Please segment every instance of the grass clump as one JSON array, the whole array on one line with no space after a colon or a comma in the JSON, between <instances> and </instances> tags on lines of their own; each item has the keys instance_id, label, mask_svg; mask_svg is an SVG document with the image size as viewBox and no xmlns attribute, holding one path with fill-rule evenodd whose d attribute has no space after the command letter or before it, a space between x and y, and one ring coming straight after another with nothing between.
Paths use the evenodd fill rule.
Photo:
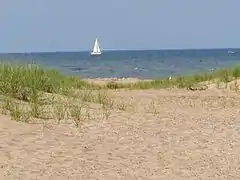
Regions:
<instances>
[{"instance_id":1,"label":"grass clump","mask_svg":"<svg viewBox=\"0 0 240 180\"><path fill-rule=\"evenodd\" d=\"M0 95L6 99L1 107L2 113L10 115L13 120L29 122L30 117L31 118L37 121L43 119L56 119L59 125L64 120L72 120L75 126L79 127L82 121L86 119L91 119L90 114L90 105L97 104L102 107L102 111L106 119L110 116L113 105L113 101L108 95L105 88L94 84L91 84L77 77L67 76L61 74L57 71L53 70L44 70L41 66L30 64L24 65L0 63Z\"/></svg>"},{"instance_id":2,"label":"grass clump","mask_svg":"<svg viewBox=\"0 0 240 180\"><path fill-rule=\"evenodd\" d=\"M71 109L70 110L71 117L73 120L75 127L79 128L78 127L80 126L81 122L87 119L89 119L89 113L87 104L83 103L79 105L73 105Z\"/></svg>"},{"instance_id":3,"label":"grass clump","mask_svg":"<svg viewBox=\"0 0 240 180\"><path fill-rule=\"evenodd\" d=\"M0 93L21 100L26 101L30 101L30 96L37 91L42 91L48 93L56 93L65 94L69 92L73 88L79 89L84 88L96 88L98 87L84 81L79 78L75 77L65 76L54 70L45 70L40 66L31 64L27 65L23 65L9 64L0 63Z\"/></svg>"},{"instance_id":4,"label":"grass clump","mask_svg":"<svg viewBox=\"0 0 240 180\"><path fill-rule=\"evenodd\" d=\"M117 89L124 88L124 85L122 83L118 83L111 81L112 82L108 82L106 86L107 89Z\"/></svg>"},{"instance_id":5,"label":"grass clump","mask_svg":"<svg viewBox=\"0 0 240 180\"><path fill-rule=\"evenodd\" d=\"M21 120L25 117L24 114L28 113L31 117L39 119L44 118L43 116L49 109L49 113L52 111L58 114L51 116L57 118L59 124L64 117L67 111L64 104L59 104L54 106L54 104L48 102L52 101L50 97L59 96L67 98L67 99L74 95L72 93L78 90L83 90L82 92L95 90L101 88L97 85L94 85L82 80L78 77L66 76L61 74L57 71L53 70L45 70L40 66L32 64L23 65L17 64L4 63L0 63L0 94L8 99L12 99L15 101L5 101L2 106L2 112L6 114L9 112L13 120ZM72 116L77 127L79 126L79 117L82 121L82 107L73 107L69 110L71 110ZM103 101L105 99L99 100L100 96L95 97L91 95L91 97L85 97L84 103L88 99L95 102ZM25 104L26 106L26 112L19 108L19 103ZM73 97L76 98L81 98L79 97ZM79 116L76 114L80 113ZM15 102L19 102L18 104Z\"/></svg>"},{"instance_id":6,"label":"grass clump","mask_svg":"<svg viewBox=\"0 0 240 180\"><path fill-rule=\"evenodd\" d=\"M12 120L19 121L22 119L21 112L21 111L18 104L12 104L11 108L9 109L10 111L10 115Z\"/></svg>"},{"instance_id":7,"label":"grass clump","mask_svg":"<svg viewBox=\"0 0 240 180\"><path fill-rule=\"evenodd\" d=\"M60 124L62 120L64 120L67 115L67 114L69 107L69 106L66 100L65 101L63 100L59 102L58 102L55 104L54 105L53 109L55 118L57 119L58 124Z\"/></svg>"},{"instance_id":8,"label":"grass clump","mask_svg":"<svg viewBox=\"0 0 240 180\"><path fill-rule=\"evenodd\" d=\"M19 121L29 122L29 117L27 113L26 113L24 109L24 105L19 102L18 102L14 99L8 98L4 98L2 102L1 103L1 108L2 114L6 114L5 115L9 114L12 120Z\"/></svg>"}]
</instances>

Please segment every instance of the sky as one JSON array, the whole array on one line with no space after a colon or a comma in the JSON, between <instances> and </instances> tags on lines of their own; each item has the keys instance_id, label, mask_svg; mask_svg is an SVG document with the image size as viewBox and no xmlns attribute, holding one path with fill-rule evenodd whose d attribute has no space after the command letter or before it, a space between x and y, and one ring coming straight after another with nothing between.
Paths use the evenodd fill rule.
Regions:
<instances>
[{"instance_id":1,"label":"sky","mask_svg":"<svg viewBox=\"0 0 240 180\"><path fill-rule=\"evenodd\" d=\"M240 9L240 0L118 0L23 0L1 0L0 11L0 52L35 52L68 51L80 51L91 50L96 36L98 36L100 44L102 50L108 50L125 49L129 50L136 49L182 49L215 48L240 48Z\"/></svg>"}]
</instances>

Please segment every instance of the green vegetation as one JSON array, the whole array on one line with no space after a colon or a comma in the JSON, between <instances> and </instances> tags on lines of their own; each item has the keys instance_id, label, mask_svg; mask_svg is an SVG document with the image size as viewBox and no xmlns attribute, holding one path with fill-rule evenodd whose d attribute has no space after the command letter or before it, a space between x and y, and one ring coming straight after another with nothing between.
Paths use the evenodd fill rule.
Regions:
<instances>
[{"instance_id":1,"label":"green vegetation","mask_svg":"<svg viewBox=\"0 0 240 180\"><path fill-rule=\"evenodd\" d=\"M220 82L227 83L240 77L240 65L237 65L237 66L230 68L219 69L215 71L201 74L190 75L186 76L172 77L171 80L168 78L164 78L151 81L141 81L134 83L124 84L120 84L112 82L109 83L105 86L110 89L126 88L135 89L140 89L161 88L170 88L174 87L179 88L187 88L193 85L203 82L213 83L214 82Z\"/></svg>"},{"instance_id":2,"label":"green vegetation","mask_svg":"<svg viewBox=\"0 0 240 180\"><path fill-rule=\"evenodd\" d=\"M2 113L10 115L13 120L29 122L30 118L35 120L46 119L56 119L59 124L64 119L66 120L71 119L75 126L79 127L82 120L90 117L88 110L89 109L89 103L97 103L103 106L103 112L110 108L111 104L111 100L103 88L97 85L86 82L77 77L67 76L61 74L57 71L53 70L45 70L41 67L37 65L28 65L8 64L2 63L0 66L0 85L1 105Z\"/></svg>"},{"instance_id":3,"label":"green vegetation","mask_svg":"<svg viewBox=\"0 0 240 180\"><path fill-rule=\"evenodd\" d=\"M70 92L74 88L78 89L89 88L97 88L97 87L82 80L76 77L71 77L62 75L57 71L53 70L45 71L42 67L35 65L27 65L5 64L0 64L0 93L6 95L16 98L20 100L29 101L33 100L34 102L36 99L37 91L41 91L49 93L55 93L66 94Z\"/></svg>"},{"instance_id":4,"label":"green vegetation","mask_svg":"<svg viewBox=\"0 0 240 180\"><path fill-rule=\"evenodd\" d=\"M0 63L0 98L1 112L4 114L9 114L13 120L28 122L38 122L44 119L44 124L48 120L54 120L58 123L68 123L69 119L76 127L80 126L82 121L97 118L101 118L108 119L111 114L112 110L118 110L123 111L129 109L127 106L129 103L118 102L112 99L108 90L113 89L127 88L132 89L168 88L176 87L179 88L187 88L193 85L203 82L213 83L217 82L218 83L222 82L226 84L232 80L237 80L240 76L240 65L230 68L222 69L212 72L201 74L178 77L166 78L150 81L140 81L136 83L120 84L121 83L111 82L102 86L84 81L77 77L67 76L63 75L57 71L53 70L46 70L37 65L24 65ZM158 113L155 107L156 106L153 101L150 108L154 115ZM236 81L235 82L235 89L239 89Z\"/></svg>"}]
</instances>

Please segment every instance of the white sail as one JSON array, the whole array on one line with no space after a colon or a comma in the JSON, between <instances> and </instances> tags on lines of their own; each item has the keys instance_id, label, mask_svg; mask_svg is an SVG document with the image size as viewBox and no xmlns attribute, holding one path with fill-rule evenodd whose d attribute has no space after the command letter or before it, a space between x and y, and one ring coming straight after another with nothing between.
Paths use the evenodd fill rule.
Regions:
<instances>
[{"instance_id":1,"label":"white sail","mask_svg":"<svg viewBox=\"0 0 240 180\"><path fill-rule=\"evenodd\" d=\"M100 55L101 54L101 50L98 42L98 38L96 38L95 41L93 49L94 50L90 53L93 55Z\"/></svg>"}]
</instances>

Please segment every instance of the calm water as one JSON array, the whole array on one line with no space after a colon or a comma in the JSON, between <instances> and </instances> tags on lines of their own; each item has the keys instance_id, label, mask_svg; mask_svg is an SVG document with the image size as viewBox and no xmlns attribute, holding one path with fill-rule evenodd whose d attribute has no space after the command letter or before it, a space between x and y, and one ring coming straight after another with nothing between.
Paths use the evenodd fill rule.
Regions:
<instances>
[{"instance_id":1,"label":"calm water","mask_svg":"<svg viewBox=\"0 0 240 180\"><path fill-rule=\"evenodd\" d=\"M215 49L211 50L163 50L129 51L111 51L105 52L100 56L96 57L90 56L89 52L67 52L45 53L35 53L13 54L0 54L0 61L9 61L25 63L33 62L42 65L47 68L52 68L60 70L62 73L80 76L84 78L109 77L117 76L120 77L154 78L165 76L183 75L186 74L212 70L221 67L228 67L240 63L240 49L231 49L234 53L228 53L228 49Z\"/></svg>"}]
</instances>

